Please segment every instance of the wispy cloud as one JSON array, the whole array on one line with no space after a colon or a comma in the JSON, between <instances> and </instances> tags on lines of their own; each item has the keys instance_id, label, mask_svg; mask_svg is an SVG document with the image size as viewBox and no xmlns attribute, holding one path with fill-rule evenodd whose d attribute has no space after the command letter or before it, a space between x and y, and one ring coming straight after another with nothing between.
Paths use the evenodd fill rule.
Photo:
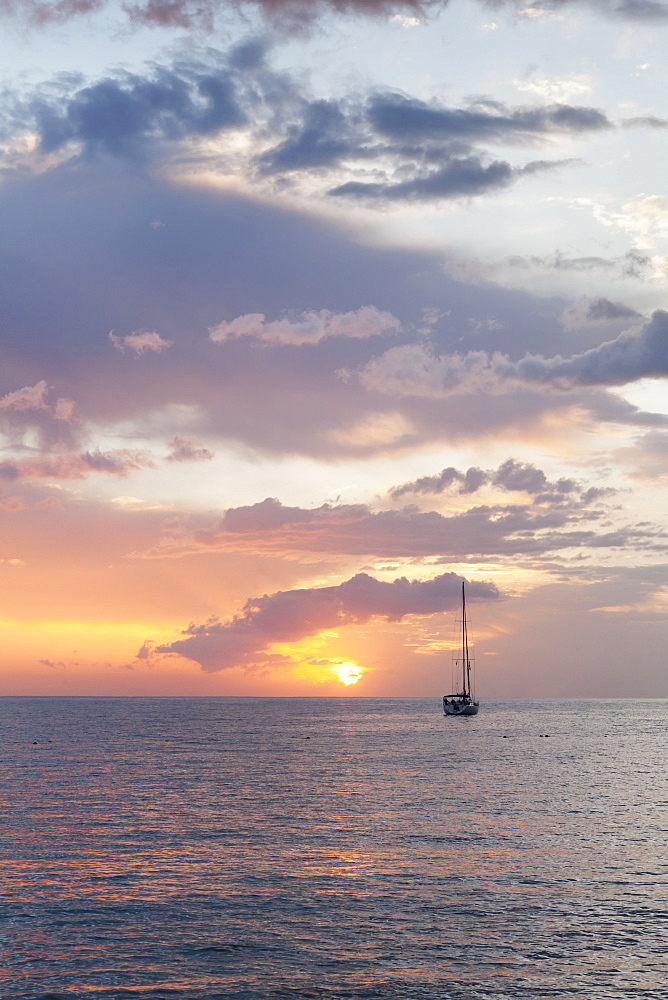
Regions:
<instances>
[{"instance_id":1,"label":"wispy cloud","mask_svg":"<svg viewBox=\"0 0 668 1000\"><path fill-rule=\"evenodd\" d=\"M196 442L192 440L184 438L176 434L170 443L170 451L167 457L167 461L182 462L192 462L207 461L214 458L214 453L210 450L201 446Z\"/></svg>"},{"instance_id":2,"label":"wispy cloud","mask_svg":"<svg viewBox=\"0 0 668 1000\"><path fill-rule=\"evenodd\" d=\"M161 353L171 347L173 342L163 338L155 331L140 330L123 337L117 336L113 330L109 334L109 339L115 349L122 353L126 351L133 353L137 357L147 353Z\"/></svg>"},{"instance_id":3,"label":"wispy cloud","mask_svg":"<svg viewBox=\"0 0 668 1000\"><path fill-rule=\"evenodd\" d=\"M430 11L445 8L450 0L128 0L122 7L130 25L188 29L212 29L218 16L230 10L257 11L277 30L302 31L325 13L391 18L410 28L420 22ZM666 5L659 0L541 0L540 4L524 6L517 0L506 0L505 6L516 8L519 17L531 19L554 16L569 6L592 7L609 16L644 21L661 21L668 16ZM109 0L0 0L0 12L36 26L42 26L101 11L110 6ZM487 1L486 5L498 8L499 4Z\"/></svg>"},{"instance_id":4,"label":"wispy cloud","mask_svg":"<svg viewBox=\"0 0 668 1000\"><path fill-rule=\"evenodd\" d=\"M132 472L154 465L151 459L145 452L121 449L103 453L98 449L81 454L61 454L17 460L7 460L0 463L0 479L7 481L14 481L18 479L37 479L76 480L83 479L95 471L125 478Z\"/></svg>"},{"instance_id":5,"label":"wispy cloud","mask_svg":"<svg viewBox=\"0 0 668 1000\"><path fill-rule=\"evenodd\" d=\"M401 323L397 318L372 306L365 306L355 311L341 314L336 314L326 310L305 313L300 316L267 322L265 314L247 314L228 321L224 321L209 329L209 339L215 343L221 343L243 337L250 337L268 344L300 345L315 344L330 337L367 338L400 331Z\"/></svg>"}]
</instances>

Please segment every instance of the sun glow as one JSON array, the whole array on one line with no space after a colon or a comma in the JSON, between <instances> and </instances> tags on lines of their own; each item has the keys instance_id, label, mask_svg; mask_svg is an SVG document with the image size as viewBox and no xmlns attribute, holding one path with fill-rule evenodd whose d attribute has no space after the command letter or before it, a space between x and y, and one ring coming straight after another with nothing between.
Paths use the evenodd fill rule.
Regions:
<instances>
[{"instance_id":1,"label":"sun glow","mask_svg":"<svg viewBox=\"0 0 668 1000\"><path fill-rule=\"evenodd\" d=\"M347 686L356 684L362 677L365 671L362 667L349 661L344 661L333 666L333 671L341 683Z\"/></svg>"}]
</instances>

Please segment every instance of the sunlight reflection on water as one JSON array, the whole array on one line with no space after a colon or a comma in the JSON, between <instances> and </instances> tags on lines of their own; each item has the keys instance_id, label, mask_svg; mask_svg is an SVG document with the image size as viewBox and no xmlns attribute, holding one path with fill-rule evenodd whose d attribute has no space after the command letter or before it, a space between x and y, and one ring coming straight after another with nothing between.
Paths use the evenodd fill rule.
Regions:
<instances>
[{"instance_id":1,"label":"sunlight reflection on water","mask_svg":"<svg viewBox=\"0 0 668 1000\"><path fill-rule=\"evenodd\" d=\"M2 889L3 997L188 998L427 998L664 998L667 973L665 737L668 703L661 701L570 701L486 703L477 718L443 719L436 699L9 699L3 700Z\"/></svg>"}]
</instances>

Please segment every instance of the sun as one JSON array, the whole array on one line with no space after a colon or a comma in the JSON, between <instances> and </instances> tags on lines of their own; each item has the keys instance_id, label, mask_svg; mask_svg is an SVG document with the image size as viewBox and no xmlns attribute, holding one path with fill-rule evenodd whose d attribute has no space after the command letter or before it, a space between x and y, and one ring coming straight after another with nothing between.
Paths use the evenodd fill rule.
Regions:
<instances>
[{"instance_id":1,"label":"sun","mask_svg":"<svg viewBox=\"0 0 668 1000\"><path fill-rule=\"evenodd\" d=\"M333 666L333 671L336 675L341 683L347 686L356 684L361 678L365 672L363 668L356 664L349 661L343 661Z\"/></svg>"}]
</instances>

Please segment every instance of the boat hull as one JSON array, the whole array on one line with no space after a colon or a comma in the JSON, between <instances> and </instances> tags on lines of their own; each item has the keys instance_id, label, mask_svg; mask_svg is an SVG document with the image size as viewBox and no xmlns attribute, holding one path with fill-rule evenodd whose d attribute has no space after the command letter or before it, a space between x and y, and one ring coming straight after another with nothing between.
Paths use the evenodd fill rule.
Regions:
<instances>
[{"instance_id":1,"label":"boat hull","mask_svg":"<svg viewBox=\"0 0 668 1000\"><path fill-rule=\"evenodd\" d=\"M470 716L478 714L479 709L479 705L473 702L447 701L444 698L443 710L444 708L444 714L454 716Z\"/></svg>"}]
</instances>

